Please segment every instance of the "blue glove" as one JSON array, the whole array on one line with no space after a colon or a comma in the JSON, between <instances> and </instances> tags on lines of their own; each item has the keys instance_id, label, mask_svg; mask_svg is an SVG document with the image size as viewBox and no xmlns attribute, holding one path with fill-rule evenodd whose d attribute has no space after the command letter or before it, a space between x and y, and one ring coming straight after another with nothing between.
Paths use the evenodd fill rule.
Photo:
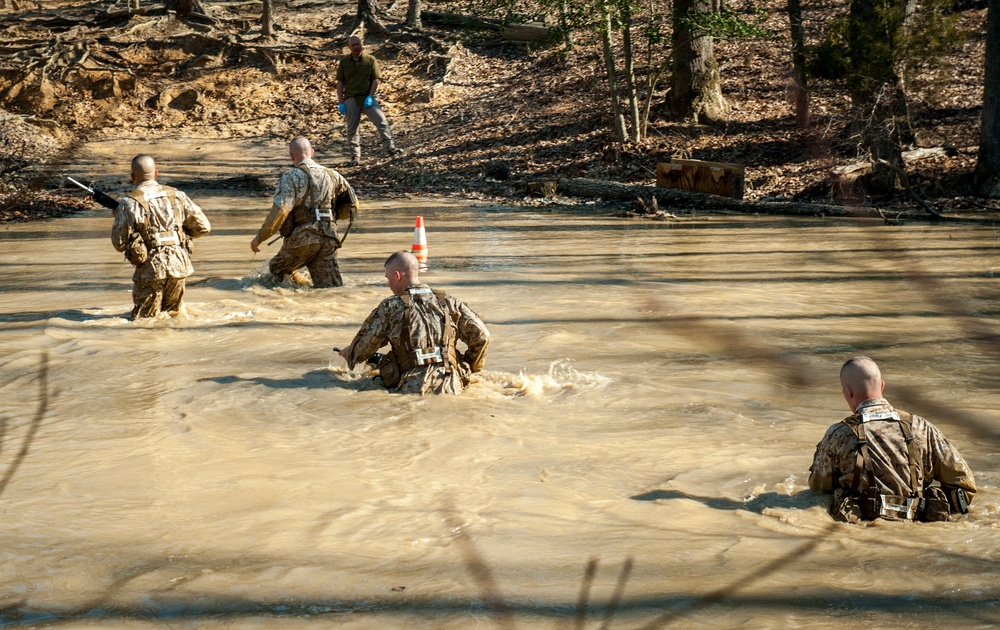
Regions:
<instances>
[{"instance_id":1,"label":"blue glove","mask_svg":"<svg viewBox=\"0 0 1000 630\"><path fill-rule=\"evenodd\" d=\"M342 115L346 115L346 106L343 102L338 105L338 112Z\"/></svg>"},{"instance_id":2,"label":"blue glove","mask_svg":"<svg viewBox=\"0 0 1000 630\"><path fill-rule=\"evenodd\" d=\"M375 102L373 97L374 96L368 95L364 101L364 107L366 108L371 107L374 103Z\"/></svg>"}]
</instances>

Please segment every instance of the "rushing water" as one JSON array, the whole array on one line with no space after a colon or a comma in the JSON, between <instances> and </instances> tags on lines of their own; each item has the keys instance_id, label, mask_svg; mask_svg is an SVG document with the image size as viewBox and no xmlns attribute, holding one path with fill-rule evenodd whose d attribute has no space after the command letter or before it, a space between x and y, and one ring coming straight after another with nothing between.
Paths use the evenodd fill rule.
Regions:
<instances>
[{"instance_id":1,"label":"rushing water","mask_svg":"<svg viewBox=\"0 0 1000 630\"><path fill-rule=\"evenodd\" d=\"M983 225L887 226L849 221L722 217L648 223L618 218L594 206L586 212L550 212L409 199L370 203L342 253L345 287L321 290L261 286L267 255L252 256L248 246L269 199L197 195L213 224L213 234L198 242L185 315L129 323L131 269L109 245L110 215L98 211L49 222L0 226L0 627L138 628L649 628L991 627L1000 622L998 456L1000 275L999 232ZM823 498L805 489L813 449L828 425L847 415L836 375L843 360L862 352L882 365L889 398L940 425L972 464L981 488L969 517L953 523L852 526L832 523ZM487 321L493 337L486 370L461 397L387 395L364 373L351 374L331 349L348 343L364 317L387 294L380 264L391 251L410 247L415 215L425 215L431 267L424 280L462 298Z\"/></svg>"}]
</instances>

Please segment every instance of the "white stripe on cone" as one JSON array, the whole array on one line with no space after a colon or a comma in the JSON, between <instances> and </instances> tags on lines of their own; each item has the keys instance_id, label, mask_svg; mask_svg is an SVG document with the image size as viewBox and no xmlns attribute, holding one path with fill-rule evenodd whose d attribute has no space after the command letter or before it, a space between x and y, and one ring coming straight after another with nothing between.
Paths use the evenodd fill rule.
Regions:
<instances>
[{"instance_id":1,"label":"white stripe on cone","mask_svg":"<svg viewBox=\"0 0 1000 630\"><path fill-rule=\"evenodd\" d=\"M423 216L417 216L411 253L415 256L420 264L420 270L426 270L428 267L428 261L426 237Z\"/></svg>"}]
</instances>

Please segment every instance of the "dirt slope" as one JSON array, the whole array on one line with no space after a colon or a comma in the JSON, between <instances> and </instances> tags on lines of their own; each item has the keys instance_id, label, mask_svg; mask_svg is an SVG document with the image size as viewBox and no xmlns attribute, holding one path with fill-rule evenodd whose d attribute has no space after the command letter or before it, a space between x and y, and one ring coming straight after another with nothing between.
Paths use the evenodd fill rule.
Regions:
<instances>
[{"instance_id":1,"label":"dirt slope","mask_svg":"<svg viewBox=\"0 0 1000 630\"><path fill-rule=\"evenodd\" d=\"M657 88L649 137L642 145L619 149L611 142L606 84L597 43L581 36L574 51L504 42L497 33L428 26L422 36L406 32L401 23L406 4L397 3L386 20L393 35L366 41L385 69L381 101L405 155L390 159L380 154L373 128L363 123L365 165L343 171L364 195L451 194L526 202L525 183L536 179L577 176L653 184L656 162L681 157L747 164L746 199L836 200L828 184L831 168L853 162L850 145L841 138L848 102L833 85L816 84L812 94L812 127L797 130L787 98L788 42L718 42L716 48L725 94L734 107L728 124L718 128L661 120L654 112L665 91ZM50 205L72 208L53 187L73 165L74 147L87 139L125 139L185 136L255 140L306 134L337 163L344 156L343 122L335 110L335 63L342 51L353 5L325 0L296 0L275 2L276 38L261 39L255 3L206 3L210 18L177 19L151 3L134 15L103 3L83 5L58 0L4 13L0 37L0 113L0 148L7 164L0 218L25 218ZM940 68L919 68L911 84L912 111L920 146L954 146L951 156L931 157L910 165L913 189L941 211L998 210L998 203L966 196L978 144L986 2L966 2L958 15L970 36ZM11 179L46 181L51 190L34 193L33 204L14 203ZM783 33L786 21L781 2L772 2L768 26ZM807 23L819 25L832 8L817 6L806 15ZM916 202L902 194L879 205L911 209ZM425 3L425 9L461 9L441 3ZM245 175L267 175L249 164Z\"/></svg>"}]
</instances>

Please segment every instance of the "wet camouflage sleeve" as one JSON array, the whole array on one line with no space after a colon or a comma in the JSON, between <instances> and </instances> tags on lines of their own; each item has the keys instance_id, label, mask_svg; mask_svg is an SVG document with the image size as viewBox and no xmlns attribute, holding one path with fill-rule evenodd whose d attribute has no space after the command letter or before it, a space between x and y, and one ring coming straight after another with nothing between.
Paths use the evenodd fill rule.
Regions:
<instances>
[{"instance_id":1,"label":"wet camouflage sleeve","mask_svg":"<svg viewBox=\"0 0 1000 630\"><path fill-rule=\"evenodd\" d=\"M332 195L334 200L340 194L350 188L348 181L337 171L333 169L327 169L327 170L331 177L333 185L333 190Z\"/></svg>"},{"instance_id":2,"label":"wet camouflage sleeve","mask_svg":"<svg viewBox=\"0 0 1000 630\"><path fill-rule=\"evenodd\" d=\"M182 191L178 190L176 193L177 200L182 209L183 225L184 232L191 238L198 238L208 234L211 229L210 223L206 216L200 207L196 204Z\"/></svg>"},{"instance_id":3,"label":"wet camouflage sleeve","mask_svg":"<svg viewBox=\"0 0 1000 630\"><path fill-rule=\"evenodd\" d=\"M271 210L265 219L257 235L258 242L263 242L278 232L281 226L298 201L304 197L308 188L308 178L299 168L287 170L280 178L273 198Z\"/></svg>"},{"instance_id":4,"label":"wet camouflage sleeve","mask_svg":"<svg viewBox=\"0 0 1000 630\"><path fill-rule=\"evenodd\" d=\"M489 332L481 318L460 300L448 294L448 299L452 311L459 314L457 325L458 338L468 346L467 350L460 357L463 362L467 364L472 373L480 372L484 365L489 343Z\"/></svg>"},{"instance_id":5,"label":"wet camouflage sleeve","mask_svg":"<svg viewBox=\"0 0 1000 630\"><path fill-rule=\"evenodd\" d=\"M141 208L137 202L129 197L124 197L119 203L115 211L115 216L112 228L111 240L115 249L120 252L124 252L128 245L129 239L134 229L140 219Z\"/></svg>"},{"instance_id":6,"label":"wet camouflage sleeve","mask_svg":"<svg viewBox=\"0 0 1000 630\"><path fill-rule=\"evenodd\" d=\"M927 427L928 451L930 462L927 469L931 471L932 477L943 485L961 488L966 491L968 502L971 503L973 496L977 490L973 473L959 452L945 437L936 426L924 420Z\"/></svg>"},{"instance_id":7,"label":"wet camouflage sleeve","mask_svg":"<svg viewBox=\"0 0 1000 630\"><path fill-rule=\"evenodd\" d=\"M393 329L395 328L395 337L399 338L404 306L402 301L394 296L385 299L372 311L363 323L348 349L347 354L347 361L350 369L366 360L380 348L388 343L393 336Z\"/></svg>"}]
</instances>

